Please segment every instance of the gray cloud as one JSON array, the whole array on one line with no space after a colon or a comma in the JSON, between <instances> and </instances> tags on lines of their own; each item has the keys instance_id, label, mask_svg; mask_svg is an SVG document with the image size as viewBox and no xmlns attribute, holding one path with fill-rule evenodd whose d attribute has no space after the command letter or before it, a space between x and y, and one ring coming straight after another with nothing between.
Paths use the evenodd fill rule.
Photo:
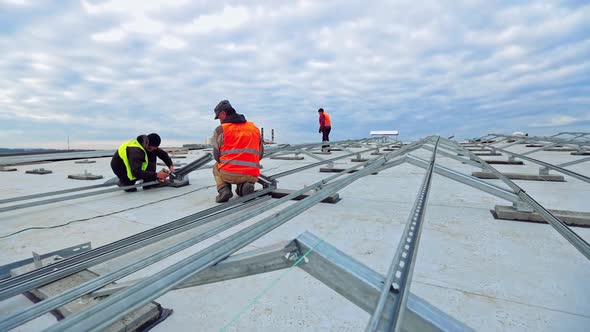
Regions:
<instances>
[{"instance_id":1,"label":"gray cloud","mask_svg":"<svg viewBox=\"0 0 590 332\"><path fill-rule=\"evenodd\" d=\"M8 146L59 146L69 134L86 147L114 148L119 142L141 133L160 131L166 145L203 141L217 124L211 110L220 99L227 99L260 127L274 128L279 142L317 142L317 107L324 107L333 116L335 139L367 136L373 129L400 129L403 138L415 138L433 133L471 137L486 134L493 122L495 131L554 131L583 126L588 120L590 74L590 5L580 2L511 3L507 2L468 1L463 3L434 1L421 2L419 6L409 1L303 1L283 3L260 1L197 2L183 1L71 1L62 3L3 1L0 19L7 24L0 28L0 114L3 143Z\"/></svg>"}]
</instances>

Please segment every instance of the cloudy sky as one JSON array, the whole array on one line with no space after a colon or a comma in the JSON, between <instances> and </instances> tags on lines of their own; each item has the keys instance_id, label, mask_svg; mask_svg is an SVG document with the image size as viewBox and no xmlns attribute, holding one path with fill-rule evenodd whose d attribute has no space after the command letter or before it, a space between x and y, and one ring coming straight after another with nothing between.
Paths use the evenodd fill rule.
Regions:
<instances>
[{"instance_id":1,"label":"cloudy sky","mask_svg":"<svg viewBox=\"0 0 590 332\"><path fill-rule=\"evenodd\" d=\"M317 109L322 106L333 118L332 140L367 137L370 130L400 130L402 139L413 139L432 134L461 138L481 136L491 132L525 131L534 134L552 134L562 131L590 131L590 3L586 1L402 1L356 1L334 0L275 1L255 0L233 1L167 0L97 1L0 0L0 147L66 147L68 136L72 148L116 148L120 143L141 133L160 132L165 146L204 142L218 123L213 118L213 108L221 99L229 99L236 109L268 132L274 127L277 142L300 143L318 141Z\"/></svg>"}]
</instances>

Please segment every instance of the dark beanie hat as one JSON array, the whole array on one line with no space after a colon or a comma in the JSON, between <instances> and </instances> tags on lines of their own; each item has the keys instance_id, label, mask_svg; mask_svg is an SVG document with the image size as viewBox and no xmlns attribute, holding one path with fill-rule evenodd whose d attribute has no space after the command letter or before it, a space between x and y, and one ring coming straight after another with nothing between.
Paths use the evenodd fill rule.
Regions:
<instances>
[{"instance_id":1,"label":"dark beanie hat","mask_svg":"<svg viewBox=\"0 0 590 332\"><path fill-rule=\"evenodd\" d=\"M319 108L318 111L319 112L324 112L324 109L323 108Z\"/></svg>"},{"instance_id":2,"label":"dark beanie hat","mask_svg":"<svg viewBox=\"0 0 590 332\"><path fill-rule=\"evenodd\" d=\"M160 143L161 143L161 139L159 135L155 133L150 133L152 134L147 135L149 143L148 143L150 146L159 147Z\"/></svg>"},{"instance_id":3,"label":"dark beanie hat","mask_svg":"<svg viewBox=\"0 0 590 332\"><path fill-rule=\"evenodd\" d=\"M217 105L214 110L215 114L215 118L213 119L218 119L218 116L220 112L225 111L225 112L227 115L235 113L235 109L232 106L228 100L221 100Z\"/></svg>"}]
</instances>

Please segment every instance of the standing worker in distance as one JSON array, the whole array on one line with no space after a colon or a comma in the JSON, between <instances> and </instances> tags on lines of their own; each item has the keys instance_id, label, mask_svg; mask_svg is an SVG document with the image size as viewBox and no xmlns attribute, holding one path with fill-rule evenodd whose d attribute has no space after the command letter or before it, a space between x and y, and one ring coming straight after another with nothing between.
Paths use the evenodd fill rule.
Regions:
<instances>
[{"instance_id":1,"label":"standing worker in distance","mask_svg":"<svg viewBox=\"0 0 590 332\"><path fill-rule=\"evenodd\" d=\"M221 124L214 130L213 139L213 155L217 163L213 168L213 173L216 183L218 194L214 201L218 203L226 202L233 196L231 184L237 184L236 195L243 196L252 193L259 176L261 166L259 162L263 155L263 144L260 131L253 122L247 121L244 115L237 113L228 100L222 100L214 109L215 119L219 119Z\"/></svg>"},{"instance_id":2,"label":"standing worker in distance","mask_svg":"<svg viewBox=\"0 0 590 332\"><path fill-rule=\"evenodd\" d=\"M170 172L174 173L174 168L173 163L167 152L158 148L162 140L159 135L155 133L147 135L140 135L136 138L122 144L114 154L111 161L111 167L114 173L119 179L118 186L125 186L133 185L139 178L145 182L149 182L157 180L163 181L168 177L168 173L163 170L156 172L156 158L160 158L168 167ZM124 190L127 192L135 192L138 188L132 188ZM143 189L149 189L154 186L147 186Z\"/></svg>"},{"instance_id":3,"label":"standing worker in distance","mask_svg":"<svg viewBox=\"0 0 590 332\"><path fill-rule=\"evenodd\" d=\"M318 110L319 116L319 133L322 133L322 151L326 152L330 152L330 146L328 142L329 142L329 136L331 129L331 120L330 115L326 112L325 112L323 108L319 108Z\"/></svg>"}]
</instances>

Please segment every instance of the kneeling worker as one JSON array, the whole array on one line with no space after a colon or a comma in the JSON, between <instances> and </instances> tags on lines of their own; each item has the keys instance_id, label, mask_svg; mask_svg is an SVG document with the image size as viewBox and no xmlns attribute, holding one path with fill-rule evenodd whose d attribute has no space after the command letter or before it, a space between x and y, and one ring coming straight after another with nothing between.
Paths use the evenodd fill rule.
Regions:
<instances>
[{"instance_id":1,"label":"kneeling worker","mask_svg":"<svg viewBox=\"0 0 590 332\"><path fill-rule=\"evenodd\" d=\"M112 170L119 179L118 186L126 186L133 185L139 178L145 182L149 182L157 180L163 181L168 177L168 173L163 170L156 172L156 158L160 158L168 167L170 172L174 173L173 163L167 152L158 148L161 142L160 136L154 132L148 135L141 135L121 145L112 157L111 164ZM126 192L136 192L137 188L125 189ZM143 189L149 189L154 186L147 186Z\"/></svg>"},{"instance_id":2,"label":"kneeling worker","mask_svg":"<svg viewBox=\"0 0 590 332\"><path fill-rule=\"evenodd\" d=\"M221 125L216 128L213 135L213 155L217 163L213 168L213 172L217 187L218 194L215 200L218 203L226 202L233 196L231 184L237 184L236 195L243 196L252 193L259 176L261 167L259 162L263 155L263 145L259 129L251 122L247 121L242 114L238 114L228 100L222 100L214 109L216 119L220 120Z\"/></svg>"}]
</instances>

